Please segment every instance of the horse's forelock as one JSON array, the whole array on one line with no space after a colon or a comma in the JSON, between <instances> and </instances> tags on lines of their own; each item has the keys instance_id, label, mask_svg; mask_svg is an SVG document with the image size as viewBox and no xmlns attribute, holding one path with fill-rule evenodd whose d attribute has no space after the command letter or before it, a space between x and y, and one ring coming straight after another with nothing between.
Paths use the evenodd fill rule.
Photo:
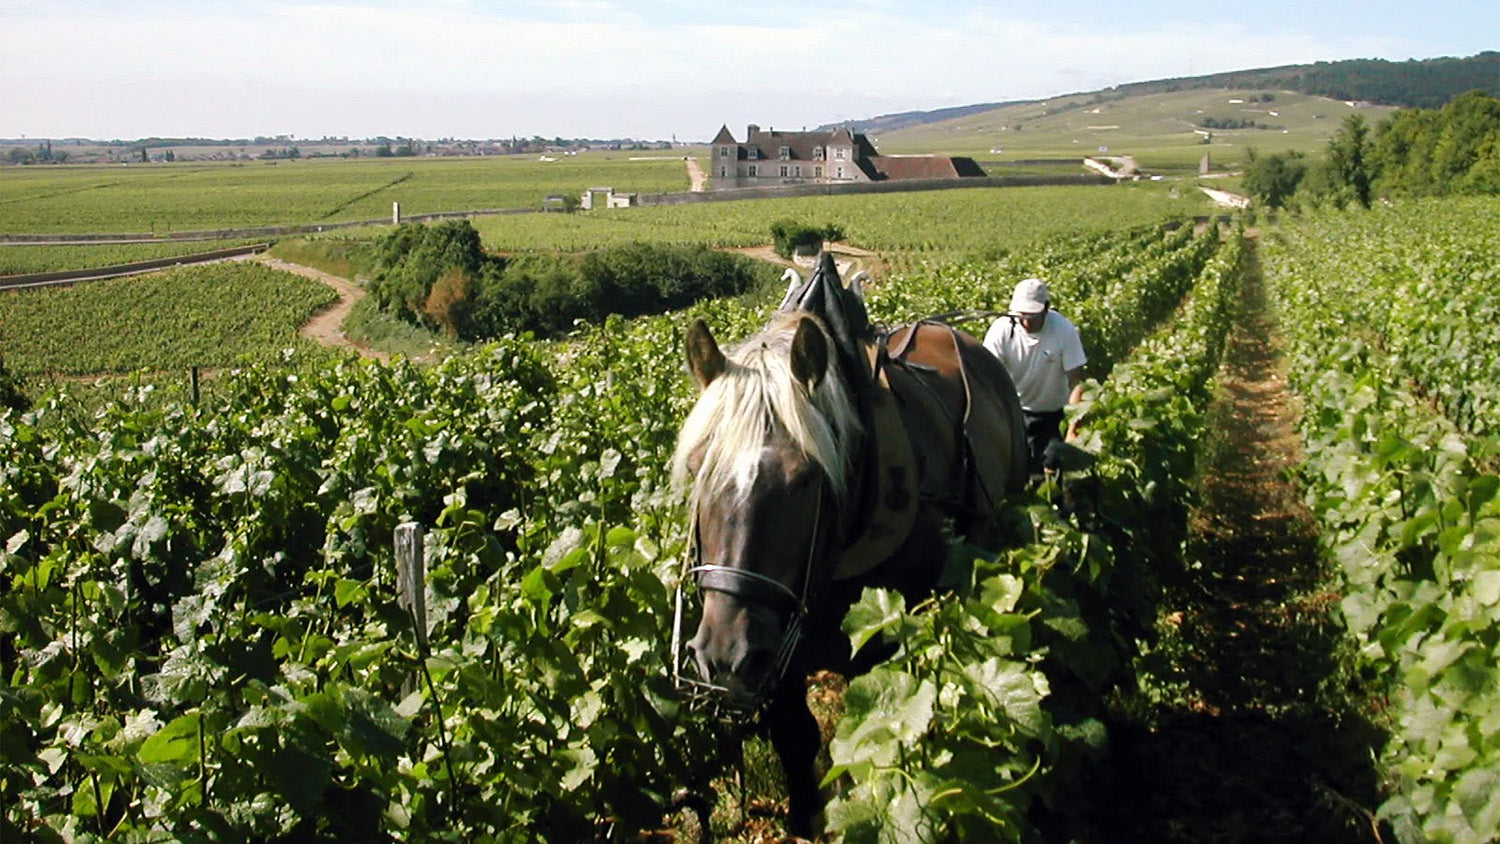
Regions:
<instances>
[{"instance_id":1,"label":"horse's forelock","mask_svg":"<svg viewBox=\"0 0 1500 844\"><path fill-rule=\"evenodd\" d=\"M858 414L834 355L829 358L829 372L811 392L792 375L789 352L799 315L779 315L766 330L729 352L727 370L705 388L681 430L673 462L673 478L680 487L691 484L693 496L746 495L758 469L761 451L773 426L779 424L796 447L824 471L836 495L845 496L849 483L850 458L848 450L859 427ZM688 469L694 454L700 461L696 475Z\"/></svg>"}]
</instances>

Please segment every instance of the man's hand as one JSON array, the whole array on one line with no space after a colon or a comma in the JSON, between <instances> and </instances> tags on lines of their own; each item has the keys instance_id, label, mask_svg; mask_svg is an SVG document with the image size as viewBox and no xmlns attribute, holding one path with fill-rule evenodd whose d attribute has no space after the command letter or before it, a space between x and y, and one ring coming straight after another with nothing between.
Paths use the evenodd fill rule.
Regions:
<instances>
[{"instance_id":1,"label":"man's hand","mask_svg":"<svg viewBox=\"0 0 1500 844\"><path fill-rule=\"evenodd\" d=\"M1068 405L1076 405L1082 400L1084 388L1083 368L1079 367L1066 372L1069 388Z\"/></svg>"}]
</instances>

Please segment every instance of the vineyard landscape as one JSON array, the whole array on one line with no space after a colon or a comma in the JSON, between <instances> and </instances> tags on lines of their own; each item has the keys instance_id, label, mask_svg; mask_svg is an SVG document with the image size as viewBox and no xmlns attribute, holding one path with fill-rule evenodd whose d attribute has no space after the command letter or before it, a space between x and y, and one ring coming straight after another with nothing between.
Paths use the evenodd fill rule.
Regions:
<instances>
[{"instance_id":1,"label":"vineyard landscape","mask_svg":"<svg viewBox=\"0 0 1500 844\"><path fill-rule=\"evenodd\" d=\"M683 333L699 317L727 342L757 332L776 305L781 264L759 259L778 220L837 228L839 261L872 274L867 307L881 325L1005 306L1016 280L1039 275L1084 334L1090 383L1072 418L1097 464L1004 501L1009 540L1000 551L951 542L947 591L911 607L896 593L869 589L842 622L852 645L883 638L896 654L861 677L816 676L808 689L827 736L828 836L845 841L1495 841L1500 820L1500 190L1379 196L1367 208L1340 195L1272 215L1263 204L1229 217L1186 180L1101 186L970 189L474 217L443 230L482 244L483 254L447 252L406 319L371 305L431 230L370 226L278 239L271 254L359 282L369 293L343 329L369 352L399 333L408 342L386 361L300 338L297 328L337 297L328 287L253 257L54 289L0 290L0 773L5 841L546 841L783 840L784 795L765 739L730 740L714 714L683 704L669 679L672 598L689 540L683 495L667 478L676 432L696 396L683 364ZM480 159L24 168L0 170L0 228L11 234L155 233L379 219L395 200L416 211L495 210L602 182L641 192L686 190L684 161L580 160L559 165ZM591 255L634 255L641 247L729 252L760 273L743 291L659 314L580 320L560 335L514 331L474 342L443 334L433 290L470 295L517 266L556 274ZM183 243L0 246L6 275L180 255ZM401 602L395 532L408 522L421 527L426 586L421 610Z\"/></svg>"}]
</instances>

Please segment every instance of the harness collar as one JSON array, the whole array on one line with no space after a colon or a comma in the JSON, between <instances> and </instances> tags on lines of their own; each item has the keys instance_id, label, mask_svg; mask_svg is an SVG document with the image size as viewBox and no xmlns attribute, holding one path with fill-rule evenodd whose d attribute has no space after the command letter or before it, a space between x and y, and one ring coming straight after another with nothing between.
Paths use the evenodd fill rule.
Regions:
<instances>
[{"instance_id":1,"label":"harness collar","mask_svg":"<svg viewBox=\"0 0 1500 844\"><path fill-rule=\"evenodd\" d=\"M891 362L882 343L874 343L867 350L872 378L863 400L865 435L864 495L850 504L869 514L861 521L851 526L844 540L845 546L833 568L832 579L836 581L854 578L869 572L894 553L906 539L916 520L919 498L919 479L915 455L888 378L887 369Z\"/></svg>"}]
</instances>

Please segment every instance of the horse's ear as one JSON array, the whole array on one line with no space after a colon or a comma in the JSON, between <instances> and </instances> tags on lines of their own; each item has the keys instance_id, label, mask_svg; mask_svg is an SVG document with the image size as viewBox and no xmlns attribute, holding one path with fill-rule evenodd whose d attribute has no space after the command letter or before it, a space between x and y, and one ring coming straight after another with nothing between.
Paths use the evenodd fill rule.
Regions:
<instances>
[{"instance_id":1,"label":"horse's ear","mask_svg":"<svg viewBox=\"0 0 1500 844\"><path fill-rule=\"evenodd\" d=\"M829 362L828 344L823 332L812 319L804 318L799 321L790 350L790 362L793 375L811 390L816 388L826 374Z\"/></svg>"},{"instance_id":2,"label":"horse's ear","mask_svg":"<svg viewBox=\"0 0 1500 844\"><path fill-rule=\"evenodd\" d=\"M686 349L689 368L700 389L706 388L714 380L725 371L727 364L724 356L703 319L697 318L689 327L686 338Z\"/></svg>"}]
</instances>

